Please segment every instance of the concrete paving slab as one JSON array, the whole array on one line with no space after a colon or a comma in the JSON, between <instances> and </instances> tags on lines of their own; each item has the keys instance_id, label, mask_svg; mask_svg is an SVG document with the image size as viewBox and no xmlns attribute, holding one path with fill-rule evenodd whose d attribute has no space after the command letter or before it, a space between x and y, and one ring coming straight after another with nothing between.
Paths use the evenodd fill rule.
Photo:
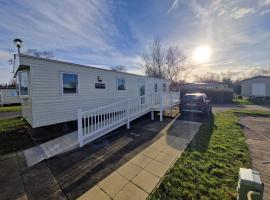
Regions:
<instances>
[{"instance_id":1,"label":"concrete paving slab","mask_svg":"<svg viewBox=\"0 0 270 200\"><path fill-rule=\"evenodd\" d=\"M59 178L64 174L68 173L75 165L75 163L71 161L71 160L67 155L63 155L65 156L57 157L53 158L47 161L46 162L48 166L52 172L55 177Z\"/></svg>"},{"instance_id":2,"label":"concrete paving slab","mask_svg":"<svg viewBox=\"0 0 270 200\"><path fill-rule=\"evenodd\" d=\"M126 163L127 163L127 160L124 158L120 157L117 155L112 155L114 156L110 156L106 161L105 159L105 165L113 170L117 170L118 169Z\"/></svg>"},{"instance_id":3,"label":"concrete paving slab","mask_svg":"<svg viewBox=\"0 0 270 200\"><path fill-rule=\"evenodd\" d=\"M155 187L158 183L160 179L160 178L156 176L145 170L143 170L131 181L146 192L150 194L151 192Z\"/></svg>"},{"instance_id":4,"label":"concrete paving slab","mask_svg":"<svg viewBox=\"0 0 270 200\"><path fill-rule=\"evenodd\" d=\"M127 162L126 164L122 166L118 169L117 170L116 172L123 176L124 177L128 180L130 181L131 180L142 171L143 168L139 167L139 166L134 164L131 162Z\"/></svg>"},{"instance_id":5,"label":"concrete paving slab","mask_svg":"<svg viewBox=\"0 0 270 200\"><path fill-rule=\"evenodd\" d=\"M148 196L148 194L140 188L133 184L134 183L129 182L116 196L114 199L117 200L145 200Z\"/></svg>"},{"instance_id":6,"label":"concrete paving slab","mask_svg":"<svg viewBox=\"0 0 270 200\"><path fill-rule=\"evenodd\" d=\"M14 199L22 194L24 194L24 187L22 179L21 180L20 170L16 157L11 157L11 158L0 161L0 187L0 198L5 199Z\"/></svg>"},{"instance_id":7,"label":"concrete paving slab","mask_svg":"<svg viewBox=\"0 0 270 200\"><path fill-rule=\"evenodd\" d=\"M109 166L108 167L106 163L103 163L99 165L92 169L89 173L92 174L91 178L96 184L100 181L104 179L108 176L113 173L113 168L112 170Z\"/></svg>"},{"instance_id":8,"label":"concrete paving slab","mask_svg":"<svg viewBox=\"0 0 270 200\"><path fill-rule=\"evenodd\" d=\"M147 130L152 132L156 132L154 133L158 132L166 126L167 124L166 122L154 121L152 123L148 123L143 125L144 126L139 125L135 125L135 127L139 127L140 128L142 127Z\"/></svg>"},{"instance_id":9,"label":"concrete paving slab","mask_svg":"<svg viewBox=\"0 0 270 200\"><path fill-rule=\"evenodd\" d=\"M131 162L132 162L142 168L144 168L152 159L147 156L143 155L144 154L140 154L138 155L131 160Z\"/></svg>"},{"instance_id":10,"label":"concrete paving slab","mask_svg":"<svg viewBox=\"0 0 270 200\"><path fill-rule=\"evenodd\" d=\"M61 172L57 174L54 174L54 177L59 185L64 189L69 187L71 185L75 183L87 173L88 172L86 172L78 166L76 165L72 165L74 166L69 167L69 169L68 169L61 173ZM52 173L54 173L56 172L52 170Z\"/></svg>"},{"instance_id":11,"label":"concrete paving slab","mask_svg":"<svg viewBox=\"0 0 270 200\"><path fill-rule=\"evenodd\" d=\"M29 200L44 199L49 199L49 197L57 191L61 189L60 188L50 171L47 167L45 163L41 163L31 168L30 168L22 174L24 182L24 185L27 192L28 198ZM62 192L63 191L59 192L62 193ZM61 195L63 194L58 194Z\"/></svg>"},{"instance_id":12,"label":"concrete paving slab","mask_svg":"<svg viewBox=\"0 0 270 200\"><path fill-rule=\"evenodd\" d=\"M161 152L154 160L159 162L165 165L170 166L172 165L176 158L176 156L168 156L168 154Z\"/></svg>"},{"instance_id":13,"label":"concrete paving slab","mask_svg":"<svg viewBox=\"0 0 270 200\"><path fill-rule=\"evenodd\" d=\"M98 183L98 186L104 191L112 198L115 197L118 192L126 185L127 185L128 182L129 181L117 173L115 172L114 172L105 179Z\"/></svg>"},{"instance_id":14,"label":"concrete paving slab","mask_svg":"<svg viewBox=\"0 0 270 200\"><path fill-rule=\"evenodd\" d=\"M152 159L156 158L160 151L159 149L152 147L147 147L143 152L142 150L142 154L147 156L151 158Z\"/></svg>"},{"instance_id":15,"label":"concrete paving slab","mask_svg":"<svg viewBox=\"0 0 270 200\"><path fill-rule=\"evenodd\" d=\"M111 198L101 190L98 186L95 186L92 188L84 194L77 199L80 200L93 200L91 199L100 200L110 200Z\"/></svg>"},{"instance_id":16,"label":"concrete paving slab","mask_svg":"<svg viewBox=\"0 0 270 200\"><path fill-rule=\"evenodd\" d=\"M157 161L153 160L145 167L145 170L161 178L165 174L168 169L168 166L165 165Z\"/></svg>"},{"instance_id":17,"label":"concrete paving slab","mask_svg":"<svg viewBox=\"0 0 270 200\"><path fill-rule=\"evenodd\" d=\"M78 180L77 178L75 182L74 178L72 181L68 181L71 183L69 184L64 184L67 186L62 189L68 198L69 199L75 199L81 195L82 194L88 191L88 190L96 185L96 183L92 181L90 172L85 174L82 174Z\"/></svg>"},{"instance_id":18,"label":"concrete paving slab","mask_svg":"<svg viewBox=\"0 0 270 200\"><path fill-rule=\"evenodd\" d=\"M174 157L180 156L183 151L185 147L184 145L183 148L176 149L176 148L169 146L165 147L162 151L162 152Z\"/></svg>"}]
</instances>

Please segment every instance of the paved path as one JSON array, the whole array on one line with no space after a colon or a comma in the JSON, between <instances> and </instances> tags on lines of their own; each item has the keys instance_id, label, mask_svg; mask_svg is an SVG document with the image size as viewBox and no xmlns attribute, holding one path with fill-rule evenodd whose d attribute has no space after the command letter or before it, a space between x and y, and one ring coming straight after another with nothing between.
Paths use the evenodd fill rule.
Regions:
<instances>
[{"instance_id":1,"label":"paved path","mask_svg":"<svg viewBox=\"0 0 270 200\"><path fill-rule=\"evenodd\" d=\"M30 200L49 199L103 199L113 198L122 199L127 197L130 198L145 199L166 171L181 154L187 144L199 128L199 123L188 123L178 118L174 122L169 118L164 118L164 122L155 121L151 121L148 115L132 122L131 130L128 130L124 127L120 128L80 149L66 153L60 156L51 158L41 162L31 167L27 167L27 161L23 152L14 153L0 157L0 199L26 199ZM94 198L88 198L94 195Z\"/></svg>"},{"instance_id":2,"label":"paved path","mask_svg":"<svg viewBox=\"0 0 270 200\"><path fill-rule=\"evenodd\" d=\"M225 111L231 109L249 110L255 110L266 111L270 111L270 106L268 105L261 106L257 105L242 105L228 104L224 104L218 105L220 104L214 104L212 107L212 109L214 113L216 112Z\"/></svg>"},{"instance_id":3,"label":"paved path","mask_svg":"<svg viewBox=\"0 0 270 200\"><path fill-rule=\"evenodd\" d=\"M260 172L260 177L261 175L262 182L264 182L264 198L265 200L269 200L270 198L270 150L269 152L270 146L270 118L256 117L242 117L240 121L240 122L245 128L244 127L244 132L246 136L248 145L252 160L252 168Z\"/></svg>"},{"instance_id":4,"label":"paved path","mask_svg":"<svg viewBox=\"0 0 270 200\"><path fill-rule=\"evenodd\" d=\"M22 116L21 115L21 112L0 112L0 120L5 119L13 118L18 117Z\"/></svg>"},{"instance_id":5,"label":"paved path","mask_svg":"<svg viewBox=\"0 0 270 200\"><path fill-rule=\"evenodd\" d=\"M199 129L200 123L196 122L178 121L173 120L173 121L160 131L165 134L133 158L97 184L92 188L79 197L79 200L99 199L134 200L142 200L146 199L159 182L168 169L171 167L187 146Z\"/></svg>"}]
</instances>

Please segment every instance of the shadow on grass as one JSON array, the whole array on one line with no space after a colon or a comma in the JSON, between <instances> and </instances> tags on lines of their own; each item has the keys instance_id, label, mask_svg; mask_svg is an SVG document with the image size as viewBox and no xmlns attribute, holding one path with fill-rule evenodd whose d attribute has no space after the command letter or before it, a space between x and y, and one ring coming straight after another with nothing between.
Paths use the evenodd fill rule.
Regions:
<instances>
[{"instance_id":1,"label":"shadow on grass","mask_svg":"<svg viewBox=\"0 0 270 200\"><path fill-rule=\"evenodd\" d=\"M210 139L212 134L215 127L214 122L214 116L212 113L210 116L206 118L206 117L200 119L200 121L202 124L198 132L194 137L190 144L189 143L188 150L191 151L197 151L202 153L207 151Z\"/></svg>"},{"instance_id":2,"label":"shadow on grass","mask_svg":"<svg viewBox=\"0 0 270 200\"><path fill-rule=\"evenodd\" d=\"M212 114L208 117L199 114L189 113L184 113L186 114L182 114L172 123L168 125L170 126L166 128L166 144L175 149L182 151L184 150L186 145L192 140L195 140L196 144L197 143L197 139L193 139L194 136L199 137L196 135L203 135L202 138L204 139L199 139L198 141L201 142L208 142L211 135L213 131L213 116ZM207 149L208 144L202 143L204 144L199 145L199 147L203 147ZM202 134L199 132L203 132Z\"/></svg>"}]
</instances>

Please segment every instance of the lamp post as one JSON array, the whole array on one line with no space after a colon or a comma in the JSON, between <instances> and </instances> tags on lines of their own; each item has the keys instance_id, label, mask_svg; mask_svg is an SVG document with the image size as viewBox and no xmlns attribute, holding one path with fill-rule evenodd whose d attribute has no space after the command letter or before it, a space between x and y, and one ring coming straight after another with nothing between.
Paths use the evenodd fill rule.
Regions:
<instances>
[{"instance_id":1,"label":"lamp post","mask_svg":"<svg viewBox=\"0 0 270 200\"><path fill-rule=\"evenodd\" d=\"M18 48L18 54L20 54L20 48L22 47L23 43L23 41L21 39L17 38L13 40L14 45Z\"/></svg>"}]
</instances>

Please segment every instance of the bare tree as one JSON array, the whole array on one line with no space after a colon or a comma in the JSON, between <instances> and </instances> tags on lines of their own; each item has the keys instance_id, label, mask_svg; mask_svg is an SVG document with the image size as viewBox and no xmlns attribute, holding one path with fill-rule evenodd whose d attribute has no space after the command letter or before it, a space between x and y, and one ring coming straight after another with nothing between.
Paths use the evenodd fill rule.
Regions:
<instances>
[{"instance_id":1,"label":"bare tree","mask_svg":"<svg viewBox=\"0 0 270 200\"><path fill-rule=\"evenodd\" d=\"M7 85L12 86L16 86L17 82L15 78L12 78L9 82L9 84Z\"/></svg>"},{"instance_id":2,"label":"bare tree","mask_svg":"<svg viewBox=\"0 0 270 200\"><path fill-rule=\"evenodd\" d=\"M166 78L165 72L166 74L165 66L164 51L162 47L160 39L156 38L157 39L154 39L152 43L149 44L149 48L147 52L142 54L142 58L144 61L144 66L146 75L152 77L162 78Z\"/></svg>"},{"instance_id":3,"label":"bare tree","mask_svg":"<svg viewBox=\"0 0 270 200\"><path fill-rule=\"evenodd\" d=\"M142 57L144 61L145 74L150 77L159 77L159 74L157 68L155 68L152 64L152 60L150 56L148 55L150 54L144 53L142 56Z\"/></svg>"},{"instance_id":4,"label":"bare tree","mask_svg":"<svg viewBox=\"0 0 270 200\"><path fill-rule=\"evenodd\" d=\"M165 78L164 72L163 68L165 63L164 56L164 52L162 48L161 42L159 38L155 38L152 44L151 45L150 50L151 48L152 65L152 66L158 70L158 77L161 78Z\"/></svg>"},{"instance_id":5,"label":"bare tree","mask_svg":"<svg viewBox=\"0 0 270 200\"><path fill-rule=\"evenodd\" d=\"M154 42L149 44L148 51L145 52L147 53L142 54L142 58L144 62L144 66L146 75L151 77L164 78L170 80L173 85L177 85L177 83L182 77L182 80L186 78L186 77L192 70L192 65L187 66L187 58L181 50L176 46L171 46L167 49L163 48L161 41L157 38L152 41Z\"/></svg>"},{"instance_id":6,"label":"bare tree","mask_svg":"<svg viewBox=\"0 0 270 200\"><path fill-rule=\"evenodd\" d=\"M39 51L35 49L29 49L25 52L23 52L25 53L23 54L30 55L38 57L49 58L54 57L53 53L48 51Z\"/></svg>"},{"instance_id":7,"label":"bare tree","mask_svg":"<svg viewBox=\"0 0 270 200\"><path fill-rule=\"evenodd\" d=\"M186 70L186 60L188 58L184 55L182 51L181 52L177 46L173 46L175 47L170 47L168 48L165 60L166 60L167 72L168 79L173 82L178 82L180 77L180 73Z\"/></svg>"},{"instance_id":8,"label":"bare tree","mask_svg":"<svg viewBox=\"0 0 270 200\"><path fill-rule=\"evenodd\" d=\"M220 82L220 78L219 74L215 73L209 73L206 75L200 76L196 76L195 78L196 82L207 83L213 83Z\"/></svg>"},{"instance_id":9,"label":"bare tree","mask_svg":"<svg viewBox=\"0 0 270 200\"><path fill-rule=\"evenodd\" d=\"M123 65L118 65L110 68L112 69L110 70L121 72L126 72L127 71L127 67Z\"/></svg>"}]
</instances>

